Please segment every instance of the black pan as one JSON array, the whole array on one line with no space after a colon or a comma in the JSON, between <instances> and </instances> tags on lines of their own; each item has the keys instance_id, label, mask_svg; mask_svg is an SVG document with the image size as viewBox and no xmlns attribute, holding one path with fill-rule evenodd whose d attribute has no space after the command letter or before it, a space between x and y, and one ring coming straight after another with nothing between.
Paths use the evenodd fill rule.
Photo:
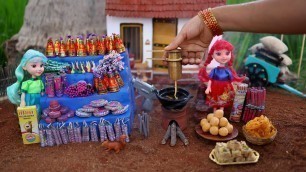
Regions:
<instances>
[{"instance_id":1,"label":"black pan","mask_svg":"<svg viewBox=\"0 0 306 172\"><path fill-rule=\"evenodd\" d=\"M178 110L183 108L193 96L186 90L181 88L178 88L177 93L176 95L178 99L176 99L174 98L175 88L173 87L167 87L169 88L164 88L158 91L156 89L156 94L158 99L164 108L165 108L169 110Z\"/></svg>"}]
</instances>

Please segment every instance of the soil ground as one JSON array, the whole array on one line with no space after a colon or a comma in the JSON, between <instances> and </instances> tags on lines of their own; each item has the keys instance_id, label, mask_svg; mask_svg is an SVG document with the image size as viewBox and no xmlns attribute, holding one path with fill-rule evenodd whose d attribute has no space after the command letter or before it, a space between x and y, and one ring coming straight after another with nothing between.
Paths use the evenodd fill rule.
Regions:
<instances>
[{"instance_id":1,"label":"soil ground","mask_svg":"<svg viewBox=\"0 0 306 172\"><path fill-rule=\"evenodd\" d=\"M188 111L189 117L188 126L184 133L188 137L190 144L186 147L179 139L175 147L170 147L169 143L161 146L160 142L165 132L161 127L161 110L159 102L155 99L154 110L150 113L152 118L150 124L150 135L146 140L139 133L137 127L137 122L135 119L131 137L131 142L126 145L125 149L117 154L113 152L107 152L101 147L101 143L93 142L69 144L51 147L41 148L39 144L27 145L23 145L17 117L14 114L14 106L7 101L0 102L0 165L0 171L99 171L202 171L306 171L306 100L298 97L278 88L270 87L267 92L265 115L271 120L278 130L278 134L273 142L267 145L259 146L247 144L261 154L258 163L254 164L225 166L219 166L209 159L208 155L215 146L215 142L203 139L197 135L194 129L198 123L194 120L193 114L195 113L194 100L191 100L188 104ZM243 122L234 125L239 129L239 134L236 140L245 140L241 129ZM196 95L197 86L193 86L186 88ZM140 104L141 100L136 100Z\"/></svg>"}]
</instances>

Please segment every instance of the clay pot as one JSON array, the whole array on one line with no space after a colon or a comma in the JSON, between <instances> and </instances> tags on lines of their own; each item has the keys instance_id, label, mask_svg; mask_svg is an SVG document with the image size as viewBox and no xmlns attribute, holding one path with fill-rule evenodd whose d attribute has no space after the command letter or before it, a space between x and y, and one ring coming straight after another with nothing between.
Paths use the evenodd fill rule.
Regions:
<instances>
[{"instance_id":1,"label":"clay pot","mask_svg":"<svg viewBox=\"0 0 306 172\"><path fill-rule=\"evenodd\" d=\"M187 110L186 106L181 109L173 110L169 110L162 106L161 105L162 111L162 126L164 130L167 130L169 123L174 120L174 122L175 120L181 129L182 130L186 129L188 120L188 116L186 112Z\"/></svg>"}]
</instances>

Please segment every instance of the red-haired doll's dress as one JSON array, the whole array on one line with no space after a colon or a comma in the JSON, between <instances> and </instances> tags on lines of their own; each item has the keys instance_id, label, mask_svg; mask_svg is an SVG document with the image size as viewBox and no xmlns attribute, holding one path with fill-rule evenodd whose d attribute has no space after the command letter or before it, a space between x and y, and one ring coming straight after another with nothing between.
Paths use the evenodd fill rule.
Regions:
<instances>
[{"instance_id":1,"label":"red-haired doll's dress","mask_svg":"<svg viewBox=\"0 0 306 172\"><path fill-rule=\"evenodd\" d=\"M206 99L206 103L210 106L216 108L224 107L228 107L232 105L234 98L235 94L234 89L232 85L233 77L231 70L227 67L222 67L218 66L211 71L209 75L209 79L211 80L211 92L207 95Z\"/></svg>"}]
</instances>

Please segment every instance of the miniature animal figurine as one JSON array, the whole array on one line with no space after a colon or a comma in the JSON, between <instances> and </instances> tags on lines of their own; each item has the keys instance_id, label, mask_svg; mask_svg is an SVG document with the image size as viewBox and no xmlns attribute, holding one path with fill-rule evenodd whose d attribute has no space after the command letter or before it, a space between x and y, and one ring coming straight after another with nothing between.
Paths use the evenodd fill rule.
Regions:
<instances>
[{"instance_id":1,"label":"miniature animal figurine","mask_svg":"<svg viewBox=\"0 0 306 172\"><path fill-rule=\"evenodd\" d=\"M102 143L102 147L105 147L107 151L113 150L116 152L114 153L119 153L120 151L120 150L124 149L125 145L126 145L126 141L125 141L127 137L126 135L121 135L119 139L119 141L111 141L107 140Z\"/></svg>"},{"instance_id":2,"label":"miniature animal figurine","mask_svg":"<svg viewBox=\"0 0 306 172\"><path fill-rule=\"evenodd\" d=\"M26 132L31 133L32 133L32 121L28 121L28 122L24 124L24 129L25 127Z\"/></svg>"}]
</instances>

